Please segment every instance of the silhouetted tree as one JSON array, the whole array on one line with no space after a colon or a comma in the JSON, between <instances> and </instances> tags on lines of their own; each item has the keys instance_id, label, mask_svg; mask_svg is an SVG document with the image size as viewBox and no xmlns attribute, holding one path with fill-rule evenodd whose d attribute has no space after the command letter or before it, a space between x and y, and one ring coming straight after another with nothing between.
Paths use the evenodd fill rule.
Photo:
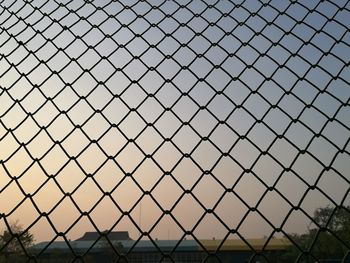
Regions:
<instances>
[{"instance_id":1,"label":"silhouetted tree","mask_svg":"<svg viewBox=\"0 0 350 263\"><path fill-rule=\"evenodd\" d=\"M5 259L12 255L12 256L13 257L17 257L24 252L23 249L29 248L33 243L34 241L34 236L29 232L28 231L24 232L23 228L19 223L19 221L15 221L9 225L11 229L5 229L0 235L0 255L4 258L5 256ZM15 254L17 254L17 256L13 256Z\"/></svg>"},{"instance_id":2,"label":"silhouetted tree","mask_svg":"<svg viewBox=\"0 0 350 263\"><path fill-rule=\"evenodd\" d=\"M315 210L313 218L314 223L316 226L308 229L308 232L304 234L292 234L288 236L297 243L300 249L293 245L290 248L283 256L283 262L292 262L300 256L300 262L315 262L315 258L321 262L323 259L327 261L332 260L336 262L339 260L339 263L343 259L349 250L350 246L350 206L332 208L328 206L327 207L319 208Z\"/></svg>"}]
</instances>

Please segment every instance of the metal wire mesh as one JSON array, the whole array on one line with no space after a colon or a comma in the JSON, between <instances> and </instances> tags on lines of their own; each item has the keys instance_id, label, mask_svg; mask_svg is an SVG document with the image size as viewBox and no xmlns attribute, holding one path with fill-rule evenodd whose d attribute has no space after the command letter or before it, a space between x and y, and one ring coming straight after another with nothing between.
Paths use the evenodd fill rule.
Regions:
<instances>
[{"instance_id":1,"label":"metal wire mesh","mask_svg":"<svg viewBox=\"0 0 350 263\"><path fill-rule=\"evenodd\" d=\"M117 260L127 259L140 240L149 239L157 250L154 261L178 261L174 252L185 239L195 239L203 251L199 261L221 260L218 256L226 240L241 239L252 251L251 261L274 261L265 249L275 236L287 239L298 251L295 261L307 254L313 261L320 260L313 250L321 231L332 232L344 248L343 261L349 256L350 242L327 226L321 226L312 218L316 207L327 206L349 212L349 145L350 119L349 109L350 87L350 6L349 1L276 1L108 1L57 1L27 1L1 0L0 8L0 218L3 227L11 233L11 239L1 244L1 252L14 240L21 240L21 235L11 232L11 220L19 219L27 233L34 233L37 239L51 241L40 252L33 253L21 243L22 258L39 263L49 246L58 240L65 240L74 260L86 260L96 244L79 254L68 241L91 229L100 233L117 229L128 230L136 240L135 245L124 253L112 248ZM312 244L305 250L290 233L301 231L310 220L317 231ZM157 238L177 240L169 254L158 247ZM209 251L200 240L213 238L221 241L215 251ZM262 250L258 250L250 243L249 238L266 236Z\"/></svg>"}]
</instances>

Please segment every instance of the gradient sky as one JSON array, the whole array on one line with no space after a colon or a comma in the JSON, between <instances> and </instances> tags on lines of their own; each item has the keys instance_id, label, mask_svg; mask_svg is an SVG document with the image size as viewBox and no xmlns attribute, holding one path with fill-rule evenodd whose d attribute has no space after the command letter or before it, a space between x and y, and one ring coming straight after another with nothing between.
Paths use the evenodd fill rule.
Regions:
<instances>
[{"instance_id":1,"label":"gradient sky","mask_svg":"<svg viewBox=\"0 0 350 263\"><path fill-rule=\"evenodd\" d=\"M270 235L275 227L288 232L304 232L314 209L321 206L350 203L349 195L350 69L350 4L345 1L209 1L184 1L182 6L172 1L123 2L95 1L91 4L84 1L34 1L30 3L9 0L0 2L0 211L9 221L18 219L25 228L36 222L30 229L38 241L56 238L55 231L63 232L72 240L95 228L85 215L70 229L85 210L99 229L128 230L134 239L140 235L135 223L144 231L151 231L151 238L180 238L184 233L174 219L198 238L224 238L230 229L235 229L246 238ZM37 210L47 213L56 230L51 227L46 217L41 217ZM285 223L281 225L291 209L292 205L302 209L292 211ZM163 215L162 209L171 211L171 215ZM256 207L259 212L249 211L249 207ZM205 213L205 209L213 209L215 213ZM142 191L151 191L151 195L144 195ZM184 194L184 190L191 190L191 194ZM204 219L195 227L202 215ZM1 218L0 228L5 227ZM123 216L122 211L131 213Z\"/></svg>"}]
</instances>

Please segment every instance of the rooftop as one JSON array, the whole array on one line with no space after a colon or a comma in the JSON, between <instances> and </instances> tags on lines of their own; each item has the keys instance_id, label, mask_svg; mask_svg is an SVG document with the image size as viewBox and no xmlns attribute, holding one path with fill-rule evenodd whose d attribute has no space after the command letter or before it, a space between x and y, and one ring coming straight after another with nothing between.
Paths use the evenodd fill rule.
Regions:
<instances>
[{"instance_id":1,"label":"rooftop","mask_svg":"<svg viewBox=\"0 0 350 263\"><path fill-rule=\"evenodd\" d=\"M228 239L224 241L220 240L169 240L131 240L127 231L109 232L105 231L101 233L106 234L111 242L116 245L118 244L126 251L130 249L133 251L152 251L156 252L160 250L164 252L173 250L180 251L201 251L205 250L210 251L215 251L218 249L221 251L249 251L253 250L260 251L264 250L271 251L276 251L285 250L290 244L289 240L282 238L276 238L272 239L267 242L267 238L257 239L248 239L245 241L238 239ZM32 249L37 250L43 250L48 251L53 249L68 250L70 246L77 250L85 251L90 249L95 250L102 250L106 245L99 232L86 232L82 237L74 241L69 241L69 246L66 241L42 242L33 246Z\"/></svg>"},{"instance_id":2,"label":"rooftop","mask_svg":"<svg viewBox=\"0 0 350 263\"><path fill-rule=\"evenodd\" d=\"M132 240L129 236L129 235L128 231L114 231L110 232L106 231L100 232L102 233L95 232L86 232L83 236L76 240L74 241L95 241L101 238L101 234L108 234L107 235L108 239L111 241L121 241Z\"/></svg>"}]
</instances>

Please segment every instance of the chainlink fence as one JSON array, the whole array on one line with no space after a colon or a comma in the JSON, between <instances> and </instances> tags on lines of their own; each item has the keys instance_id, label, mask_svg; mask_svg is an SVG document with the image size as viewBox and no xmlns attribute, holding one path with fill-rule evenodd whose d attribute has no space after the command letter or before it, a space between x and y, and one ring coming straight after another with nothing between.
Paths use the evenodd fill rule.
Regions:
<instances>
[{"instance_id":1,"label":"chainlink fence","mask_svg":"<svg viewBox=\"0 0 350 263\"><path fill-rule=\"evenodd\" d=\"M72 242L87 232L96 232L103 236L105 232L128 231L134 243L127 250L116 247L107 239L113 262L147 262L133 253L144 240L155 247L150 262L179 261L177 250L187 242L194 242L202 252L196 255L187 254L188 262L227 262L220 255L227 250L226 242L240 241L245 247L246 261L257 262L312 262L330 260L348 262L350 248L349 191L350 85L350 2L342 0L314 1L267 0L221 1L174 1L46 0L0 0L0 214L1 223L0 262L26 261L46 262L50 248L59 242L66 245L69 255L65 262L90 260L98 241L93 242L84 250L77 249ZM24 236L33 235L36 243L44 242L40 249L34 250L25 241ZM272 255L270 245L277 240L288 244ZM331 213L317 217L317 208L324 208ZM64 261L56 249L52 260ZM160 244L167 241L170 248L165 252ZM216 245L209 250L208 242Z\"/></svg>"}]
</instances>

